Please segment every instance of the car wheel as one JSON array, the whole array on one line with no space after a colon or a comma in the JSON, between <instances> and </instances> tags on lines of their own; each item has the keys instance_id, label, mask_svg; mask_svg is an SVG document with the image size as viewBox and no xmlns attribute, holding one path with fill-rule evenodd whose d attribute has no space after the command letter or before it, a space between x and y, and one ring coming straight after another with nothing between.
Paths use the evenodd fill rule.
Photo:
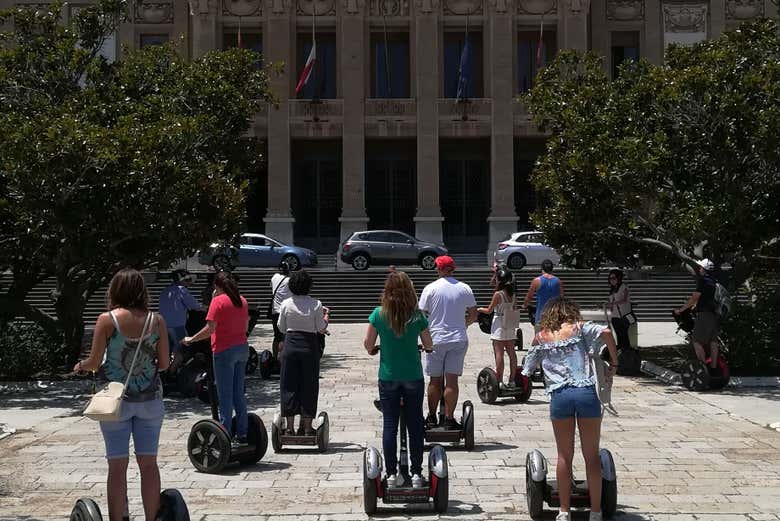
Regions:
<instances>
[{"instance_id":1,"label":"car wheel","mask_svg":"<svg viewBox=\"0 0 780 521\"><path fill-rule=\"evenodd\" d=\"M362 271L368 269L370 262L368 256L362 253L358 253L353 256L351 261L352 267L356 270Z\"/></svg>"},{"instance_id":2,"label":"car wheel","mask_svg":"<svg viewBox=\"0 0 780 521\"><path fill-rule=\"evenodd\" d=\"M295 271L301 268L299 259L293 254L288 254L283 257L282 263L286 263L289 267L291 271Z\"/></svg>"},{"instance_id":3,"label":"car wheel","mask_svg":"<svg viewBox=\"0 0 780 521\"><path fill-rule=\"evenodd\" d=\"M510 269L522 269L526 264L526 259L523 255L519 253L515 253L510 256L508 260L508 265Z\"/></svg>"},{"instance_id":4,"label":"car wheel","mask_svg":"<svg viewBox=\"0 0 780 521\"><path fill-rule=\"evenodd\" d=\"M425 270L432 270L436 267L435 263L436 255L428 252L423 254L420 259L420 266Z\"/></svg>"},{"instance_id":5,"label":"car wheel","mask_svg":"<svg viewBox=\"0 0 780 521\"><path fill-rule=\"evenodd\" d=\"M212 264L213 268L217 271L231 271L233 268L229 258L225 254L220 254L213 257Z\"/></svg>"}]
</instances>

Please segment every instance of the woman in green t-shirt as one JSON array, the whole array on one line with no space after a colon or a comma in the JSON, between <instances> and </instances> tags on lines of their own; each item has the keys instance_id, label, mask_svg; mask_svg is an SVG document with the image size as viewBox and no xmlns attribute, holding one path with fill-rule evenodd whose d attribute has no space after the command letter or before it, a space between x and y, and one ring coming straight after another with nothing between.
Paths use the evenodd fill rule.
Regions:
<instances>
[{"instance_id":1,"label":"woman in green t-shirt","mask_svg":"<svg viewBox=\"0 0 780 521\"><path fill-rule=\"evenodd\" d=\"M418 336L427 352L432 350L433 343L428 328L428 321L418 309L416 293L412 282L405 272L395 271L388 275L379 306L371 313L363 346L369 354L374 355L379 351L375 341L380 337L381 347L378 385L383 415L383 449L387 474L388 487L404 487L404 476L397 473L397 436L402 400L404 405L403 410L409 436L412 488L421 488L425 485L421 474L422 470L424 435L422 408L424 396L424 382L418 346Z\"/></svg>"}]
</instances>

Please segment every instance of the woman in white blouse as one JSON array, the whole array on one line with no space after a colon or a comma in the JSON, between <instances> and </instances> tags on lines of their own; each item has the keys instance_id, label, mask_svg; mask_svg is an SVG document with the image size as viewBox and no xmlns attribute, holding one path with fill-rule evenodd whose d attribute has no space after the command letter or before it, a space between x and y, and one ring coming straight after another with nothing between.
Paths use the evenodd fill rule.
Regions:
<instances>
[{"instance_id":1,"label":"woman in white blouse","mask_svg":"<svg viewBox=\"0 0 780 521\"><path fill-rule=\"evenodd\" d=\"M629 289L627 285L623 282L623 271L616 269L612 269L609 273L610 292L608 301L606 305L611 314L611 320L612 328L616 335L618 349L629 349L632 347L629 339L629 328L635 321L635 317L633 313Z\"/></svg>"}]
</instances>

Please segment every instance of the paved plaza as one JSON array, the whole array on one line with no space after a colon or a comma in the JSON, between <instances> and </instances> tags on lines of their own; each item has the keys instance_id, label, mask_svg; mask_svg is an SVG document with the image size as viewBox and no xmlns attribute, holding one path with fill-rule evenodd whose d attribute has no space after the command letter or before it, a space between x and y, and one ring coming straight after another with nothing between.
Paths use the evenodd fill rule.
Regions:
<instances>
[{"instance_id":1,"label":"paved plaza","mask_svg":"<svg viewBox=\"0 0 780 521\"><path fill-rule=\"evenodd\" d=\"M776 408L780 394L772 390L753 393L750 389L726 391L730 406L720 406L716 395L702 396L646 378L618 378L613 398L620 417L605 417L602 442L616 456L619 490L618 520L687 521L780 520L780 433L737 415L740 402L732 397L742 391L756 407ZM331 417L331 448L325 455L305 450L275 454L271 449L256 467L230 467L221 475L200 474L193 469L186 455L186 441L192 423L210 413L198 400L166 399L167 412L159 455L163 486L179 488L187 500L193 520L211 521L246 520L365 520L362 508L361 459L365 445L381 446L381 417L373 407L378 359L368 356L362 348L363 325L333 325L323 363L320 405ZM70 384L57 391L0 396L0 417L7 408L23 428L0 442L0 520L64 520L78 497L93 496L105 508L106 467L102 440L97 424L79 415L86 398L72 389L87 389L83 384ZM476 449L470 453L456 447L448 451L450 467L450 511L440 519L529 520L526 512L524 459L529 449L540 448L554 465L554 443L548 416L548 403L538 386L528 404L509 402L489 406L479 403L475 386L476 373L493 360L488 338L473 326L460 398L473 400L476 410ZM269 426L278 400L278 379L265 381L253 377L248 384L249 404ZM437 519L429 506L410 510L380 504L379 519ZM141 520L138 475L131 462L129 494L134 519ZM270 326L260 326L252 340L257 349L269 344ZM585 473L580 454L575 459L575 473ZM576 521L588 519L585 512L573 516ZM26 426L18 411L25 410Z\"/></svg>"}]
</instances>

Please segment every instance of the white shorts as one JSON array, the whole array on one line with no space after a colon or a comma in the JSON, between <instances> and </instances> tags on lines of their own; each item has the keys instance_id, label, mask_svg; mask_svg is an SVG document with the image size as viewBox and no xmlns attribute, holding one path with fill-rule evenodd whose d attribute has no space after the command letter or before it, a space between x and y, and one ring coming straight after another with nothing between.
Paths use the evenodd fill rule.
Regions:
<instances>
[{"instance_id":1,"label":"white shorts","mask_svg":"<svg viewBox=\"0 0 780 521\"><path fill-rule=\"evenodd\" d=\"M456 342L435 344L432 353L426 353L423 362L423 367L425 375L432 377L440 377L444 374L462 375L466 353L468 348L468 341Z\"/></svg>"}]
</instances>

